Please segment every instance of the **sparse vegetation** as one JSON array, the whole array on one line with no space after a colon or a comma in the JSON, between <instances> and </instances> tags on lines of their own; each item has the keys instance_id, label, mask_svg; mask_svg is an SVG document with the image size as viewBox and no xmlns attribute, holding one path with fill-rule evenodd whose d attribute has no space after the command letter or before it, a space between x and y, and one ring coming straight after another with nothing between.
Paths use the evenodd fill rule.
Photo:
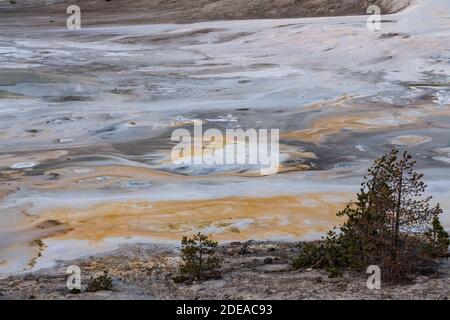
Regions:
<instances>
[{"instance_id":1,"label":"sparse vegetation","mask_svg":"<svg viewBox=\"0 0 450 320\"><path fill-rule=\"evenodd\" d=\"M363 272L370 265L377 265L381 268L383 279L391 281L403 281L416 272L425 265L432 263L434 258L446 255L450 239L438 220L442 211L439 205L432 206L430 197L423 197L426 186L422 180L424 176L414 171L415 162L406 151L400 157L397 150L393 150L388 154L376 160L365 178L355 204L349 205L337 215L347 219L338 231L335 227L321 242L306 244L303 251L293 264L295 268L319 268L327 270L331 276L338 276L344 268Z\"/></svg>"},{"instance_id":2,"label":"sparse vegetation","mask_svg":"<svg viewBox=\"0 0 450 320\"><path fill-rule=\"evenodd\" d=\"M72 294L80 294L81 292L81 290L76 288L74 288L68 291Z\"/></svg>"},{"instance_id":3,"label":"sparse vegetation","mask_svg":"<svg viewBox=\"0 0 450 320\"><path fill-rule=\"evenodd\" d=\"M218 271L221 265L221 262L215 255L218 245L218 243L210 239L208 236L198 233L191 238L183 237L182 241L181 256L182 262L179 268L179 275L173 279L176 282L183 282L189 280L191 281L196 280L204 280L218 275Z\"/></svg>"},{"instance_id":4,"label":"sparse vegetation","mask_svg":"<svg viewBox=\"0 0 450 320\"><path fill-rule=\"evenodd\" d=\"M88 282L86 289L87 292L95 292L103 290L111 290L112 288L112 279L108 276L108 272L104 270L104 274L96 277L91 277Z\"/></svg>"},{"instance_id":5,"label":"sparse vegetation","mask_svg":"<svg viewBox=\"0 0 450 320\"><path fill-rule=\"evenodd\" d=\"M447 249L450 245L450 241L449 234L445 231L438 218L435 218L432 223L432 226L426 234L428 237L431 244L430 253L435 257L448 257L449 255Z\"/></svg>"}]
</instances>

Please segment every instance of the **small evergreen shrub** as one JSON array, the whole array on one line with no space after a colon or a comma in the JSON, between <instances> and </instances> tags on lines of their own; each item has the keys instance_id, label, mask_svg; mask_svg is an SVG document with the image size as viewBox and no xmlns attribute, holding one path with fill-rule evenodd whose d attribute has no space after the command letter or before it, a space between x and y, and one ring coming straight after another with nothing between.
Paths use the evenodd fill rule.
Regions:
<instances>
[{"instance_id":1,"label":"small evergreen shrub","mask_svg":"<svg viewBox=\"0 0 450 320\"><path fill-rule=\"evenodd\" d=\"M378 265L382 271L382 277L389 281L403 281L423 267L433 262L435 258L448 255L448 248L450 243L449 236L442 226L439 220L442 211L439 205L433 206L430 197L423 196L426 186L422 180L424 176L414 171L415 162L406 151L399 158L397 150L392 150L389 154L382 157L374 162L363 182L356 203L349 205L336 215L347 218L345 222L338 231L334 227L321 242L306 244L301 254L294 260L293 265L296 269L307 268L326 269L331 276L339 275L343 269L349 269L357 271L365 271L369 265Z\"/></svg>"},{"instance_id":2,"label":"small evergreen shrub","mask_svg":"<svg viewBox=\"0 0 450 320\"><path fill-rule=\"evenodd\" d=\"M218 243L213 241L205 235L199 233L190 238L184 236L180 244L182 245L181 252L181 256L182 262L179 267L179 275L173 279L176 282L182 282L188 280L204 280L218 275L218 271L221 265L221 261L215 256L217 251Z\"/></svg>"},{"instance_id":3,"label":"small evergreen shrub","mask_svg":"<svg viewBox=\"0 0 450 320\"><path fill-rule=\"evenodd\" d=\"M81 290L76 288L74 288L68 291L72 294L80 294L81 292Z\"/></svg>"},{"instance_id":4,"label":"small evergreen shrub","mask_svg":"<svg viewBox=\"0 0 450 320\"><path fill-rule=\"evenodd\" d=\"M445 231L438 218L434 218L432 224L432 226L426 234L427 237L430 244L430 251L434 257L448 257L449 255L447 249L450 245L450 241L449 234Z\"/></svg>"},{"instance_id":5,"label":"small evergreen shrub","mask_svg":"<svg viewBox=\"0 0 450 320\"><path fill-rule=\"evenodd\" d=\"M87 292L95 292L103 290L111 290L112 288L112 279L108 276L108 272L104 270L104 274L96 277L91 277L88 282L86 289Z\"/></svg>"}]
</instances>

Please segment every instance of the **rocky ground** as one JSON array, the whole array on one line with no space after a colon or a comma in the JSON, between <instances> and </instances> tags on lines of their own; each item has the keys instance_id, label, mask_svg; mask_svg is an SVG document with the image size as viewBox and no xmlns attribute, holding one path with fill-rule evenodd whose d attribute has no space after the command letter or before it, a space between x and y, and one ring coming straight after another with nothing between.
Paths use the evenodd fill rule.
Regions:
<instances>
[{"instance_id":1,"label":"rocky ground","mask_svg":"<svg viewBox=\"0 0 450 320\"><path fill-rule=\"evenodd\" d=\"M341 278L329 278L325 272L317 270L293 271L290 262L301 251L301 245L294 243L264 242L234 242L220 247L220 256L223 260L220 278L204 282L188 284L176 284L172 279L176 273L179 260L179 253L177 248L160 245L139 245L124 247L116 251L101 255L59 264L53 268L11 277L0 281L0 299L442 299L447 300L450 296L450 260L442 260L434 273L418 276L410 283L401 285L382 284L381 290L369 290L366 286L366 277L347 273ZM86 281L89 277L102 274L106 269L113 280L113 287L111 291L85 292ZM68 265L78 265L82 271L82 293L71 295L66 287L67 276L65 272Z\"/></svg>"},{"instance_id":2,"label":"rocky ground","mask_svg":"<svg viewBox=\"0 0 450 320\"><path fill-rule=\"evenodd\" d=\"M82 11L84 24L88 24L133 23L186 23L202 21L221 20L273 18L285 18L365 14L369 5L375 4L380 6L383 13L393 13L407 6L412 0L275 0L170 0L54 0L50 1L36 0L17 0L13 1L3 0L0 4L0 16L3 12L8 16L14 17L18 24L23 24L17 18L22 16L29 18L34 16L41 25L57 25L66 19L66 8L70 5L79 5Z\"/></svg>"}]
</instances>

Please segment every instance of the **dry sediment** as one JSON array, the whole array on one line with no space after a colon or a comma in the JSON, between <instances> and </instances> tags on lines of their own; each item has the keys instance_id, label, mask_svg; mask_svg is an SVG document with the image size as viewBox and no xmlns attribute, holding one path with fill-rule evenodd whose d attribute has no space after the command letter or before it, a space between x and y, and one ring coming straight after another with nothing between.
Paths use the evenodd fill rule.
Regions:
<instances>
[{"instance_id":1,"label":"dry sediment","mask_svg":"<svg viewBox=\"0 0 450 320\"><path fill-rule=\"evenodd\" d=\"M442 260L438 268L432 274L416 276L409 284L395 285L383 283L381 290L371 290L367 288L365 275L345 273L343 277L329 278L325 272L318 270L292 270L291 261L301 251L301 244L295 243L267 242L234 242L220 247L220 257L224 260L220 278L202 282L189 284L185 283L176 284L172 279L176 273L179 260L179 251L173 247L158 245L137 245L124 247L114 252L63 263L53 268L4 279L0 282L0 299L18 298L23 299L439 299L446 300L450 295L450 264L448 260ZM85 281L91 276L102 274L106 269L113 280L113 287L112 291L85 292ZM82 271L82 294L70 294L66 286L66 269L67 265L79 265ZM242 250L245 244L246 250Z\"/></svg>"}]
</instances>

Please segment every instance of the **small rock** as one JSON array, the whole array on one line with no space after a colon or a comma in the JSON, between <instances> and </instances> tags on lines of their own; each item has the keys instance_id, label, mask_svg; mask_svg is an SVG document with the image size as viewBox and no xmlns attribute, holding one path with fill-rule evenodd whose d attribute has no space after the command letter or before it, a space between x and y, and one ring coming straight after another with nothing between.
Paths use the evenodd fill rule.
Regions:
<instances>
[{"instance_id":1,"label":"small rock","mask_svg":"<svg viewBox=\"0 0 450 320\"><path fill-rule=\"evenodd\" d=\"M322 282L322 278L319 276L315 277L312 279L313 282L317 284Z\"/></svg>"},{"instance_id":2,"label":"small rock","mask_svg":"<svg viewBox=\"0 0 450 320\"><path fill-rule=\"evenodd\" d=\"M25 275L23 279L25 280L23 281L30 281L35 280L35 278L32 274L28 274L26 275Z\"/></svg>"},{"instance_id":3,"label":"small rock","mask_svg":"<svg viewBox=\"0 0 450 320\"><path fill-rule=\"evenodd\" d=\"M267 264L273 264L273 259L269 257L268 257L264 259L264 263Z\"/></svg>"}]
</instances>

